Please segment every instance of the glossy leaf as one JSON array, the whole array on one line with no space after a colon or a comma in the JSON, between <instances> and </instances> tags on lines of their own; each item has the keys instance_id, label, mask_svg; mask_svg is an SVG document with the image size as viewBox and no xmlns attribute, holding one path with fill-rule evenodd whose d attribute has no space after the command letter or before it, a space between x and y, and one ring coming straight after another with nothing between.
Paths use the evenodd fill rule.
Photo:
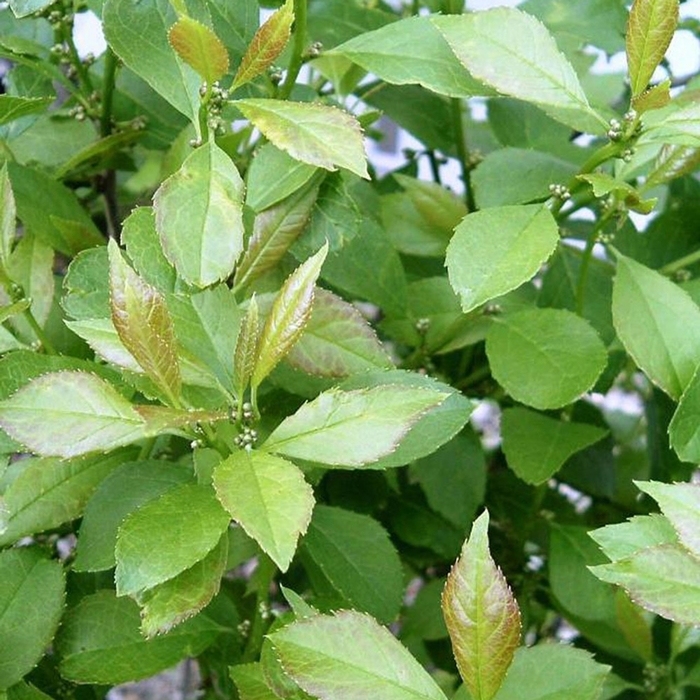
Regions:
<instances>
[{"instance_id":1,"label":"glossy leaf","mask_svg":"<svg viewBox=\"0 0 700 700\"><path fill-rule=\"evenodd\" d=\"M0 553L0 640L0 691L16 683L38 663L56 631L64 608L65 579L61 563L43 558L37 549L20 548L7 550Z\"/></svg>"},{"instance_id":2,"label":"glossy leaf","mask_svg":"<svg viewBox=\"0 0 700 700\"><path fill-rule=\"evenodd\" d=\"M313 491L305 481L302 473L295 465L279 457L258 451L241 450L228 457L215 468L213 481L219 500L230 514L273 560L282 571L286 571L294 555L298 538L306 532L314 505Z\"/></svg>"},{"instance_id":3,"label":"glossy leaf","mask_svg":"<svg viewBox=\"0 0 700 700\"><path fill-rule=\"evenodd\" d=\"M291 102L267 99L247 99L235 101L235 105L276 147L288 153L297 160L329 170L336 170L340 167L345 168L367 179L366 157L359 123L353 116L337 108L319 104Z\"/></svg>"},{"instance_id":4,"label":"glossy leaf","mask_svg":"<svg viewBox=\"0 0 700 700\"><path fill-rule=\"evenodd\" d=\"M16 206L11 183L8 174L6 162L0 170L0 262L6 265L10 254L16 233Z\"/></svg>"},{"instance_id":5,"label":"glossy leaf","mask_svg":"<svg viewBox=\"0 0 700 700\"><path fill-rule=\"evenodd\" d=\"M488 512L484 512L473 524L470 536L465 543L460 556L449 574L443 595L442 608L460 673L475 700L491 700L500 687L512 661L514 653L520 642L520 611L507 582L491 557L488 542Z\"/></svg>"},{"instance_id":6,"label":"glossy leaf","mask_svg":"<svg viewBox=\"0 0 700 700\"><path fill-rule=\"evenodd\" d=\"M604 429L591 425L561 421L549 417L523 408L509 408L503 412L501 422L503 449L509 466L522 479L528 483L537 484L545 482L558 471L567 459L577 452L601 440L608 433Z\"/></svg>"},{"instance_id":7,"label":"glossy leaf","mask_svg":"<svg viewBox=\"0 0 700 700\"><path fill-rule=\"evenodd\" d=\"M241 322L241 327L238 337L234 357L234 385L240 401L253 375L258 355L258 347L260 336L257 301L254 295L250 301L248 309Z\"/></svg>"},{"instance_id":8,"label":"glossy leaf","mask_svg":"<svg viewBox=\"0 0 700 700\"><path fill-rule=\"evenodd\" d=\"M372 389L348 391L332 390L322 393L314 400L305 404L293 415L286 418L273 432L263 446L265 450L291 457L319 462L327 466L361 467L393 452L414 423L426 412L437 407L446 399L446 395L437 391L392 385L386 385Z\"/></svg>"},{"instance_id":9,"label":"glossy leaf","mask_svg":"<svg viewBox=\"0 0 700 700\"><path fill-rule=\"evenodd\" d=\"M664 57L678 24L678 0L635 0L630 11L627 29L626 44L627 59L632 95L636 97L645 91L656 68Z\"/></svg>"},{"instance_id":10,"label":"glossy leaf","mask_svg":"<svg viewBox=\"0 0 700 700\"><path fill-rule=\"evenodd\" d=\"M181 16L168 32L168 41L178 55L198 73L204 81L210 85L221 78L228 72L229 60L226 48L211 28L188 16Z\"/></svg>"},{"instance_id":11,"label":"glossy leaf","mask_svg":"<svg viewBox=\"0 0 700 700\"><path fill-rule=\"evenodd\" d=\"M572 402L592 387L605 367L607 359L605 348L597 334L585 320L568 311L553 309L531 309L508 315L493 325L486 338L486 350L493 375L512 397L525 404L542 410L560 407Z\"/></svg>"},{"instance_id":12,"label":"glossy leaf","mask_svg":"<svg viewBox=\"0 0 700 700\"><path fill-rule=\"evenodd\" d=\"M229 523L229 517L217 500L210 487L185 484L170 490L155 500L149 502L128 516L120 526L117 537L115 582L118 596L137 594L169 580L198 563L218 544Z\"/></svg>"},{"instance_id":13,"label":"glossy leaf","mask_svg":"<svg viewBox=\"0 0 700 700\"><path fill-rule=\"evenodd\" d=\"M283 6L271 16L267 20L257 31L243 58L235 76L232 87L233 90L261 75L276 59L285 47L290 37L292 24L294 20L294 9L293 0L287 0Z\"/></svg>"},{"instance_id":14,"label":"glossy leaf","mask_svg":"<svg viewBox=\"0 0 700 700\"><path fill-rule=\"evenodd\" d=\"M533 277L555 249L559 239L557 224L548 208L538 205L498 207L467 215L455 230L455 234L447 249L446 263L451 284L455 291L461 297L463 311L467 313L480 305L517 287Z\"/></svg>"},{"instance_id":15,"label":"glossy leaf","mask_svg":"<svg viewBox=\"0 0 700 700\"><path fill-rule=\"evenodd\" d=\"M384 700L445 700L445 696L435 682L395 637L368 616L352 611L344 611L331 616L320 615L307 620L294 623L270 635L273 646L285 670L299 686L321 700L332 700L341 697L347 700L364 700L370 696Z\"/></svg>"},{"instance_id":16,"label":"glossy leaf","mask_svg":"<svg viewBox=\"0 0 700 700\"><path fill-rule=\"evenodd\" d=\"M618 335L628 353L651 380L673 398L678 399L688 385L700 361L700 310L685 291L660 274L629 258L619 255L613 291L613 320Z\"/></svg>"},{"instance_id":17,"label":"glossy leaf","mask_svg":"<svg viewBox=\"0 0 700 700\"><path fill-rule=\"evenodd\" d=\"M242 209L244 185L235 166L226 153L212 142L208 142L189 155L179 170L163 182L154 196L154 207L156 215L156 225L165 255L185 281L203 288L226 278L233 272L235 263L243 248L243 230Z\"/></svg>"},{"instance_id":18,"label":"glossy leaf","mask_svg":"<svg viewBox=\"0 0 700 700\"><path fill-rule=\"evenodd\" d=\"M178 403L181 390L181 378L172 321L163 297L158 290L141 279L124 260L116 243L110 240L109 249L110 273L110 297L112 321L123 344L147 374L164 392L171 402Z\"/></svg>"},{"instance_id":19,"label":"glossy leaf","mask_svg":"<svg viewBox=\"0 0 700 700\"><path fill-rule=\"evenodd\" d=\"M315 285L328 250L327 243L313 256L301 265L290 275L282 286L275 299L262 331L259 347L259 353L251 381L253 387L257 387L289 351L300 337L310 318L314 299Z\"/></svg>"},{"instance_id":20,"label":"glossy leaf","mask_svg":"<svg viewBox=\"0 0 700 700\"><path fill-rule=\"evenodd\" d=\"M514 8L497 8L491 10L456 16L432 17L431 20L445 38L457 57L473 77L492 87L502 94L536 104L552 117L576 129L599 132L608 125L590 106L573 67L559 50L553 37L541 22L532 16Z\"/></svg>"}]
</instances>

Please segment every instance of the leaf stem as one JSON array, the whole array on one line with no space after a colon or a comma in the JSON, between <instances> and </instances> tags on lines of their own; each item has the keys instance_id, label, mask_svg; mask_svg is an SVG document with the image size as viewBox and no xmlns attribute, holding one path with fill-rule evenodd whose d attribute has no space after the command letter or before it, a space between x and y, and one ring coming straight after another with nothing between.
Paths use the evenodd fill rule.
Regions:
<instances>
[{"instance_id":1,"label":"leaf stem","mask_svg":"<svg viewBox=\"0 0 700 700\"><path fill-rule=\"evenodd\" d=\"M287 74L279 92L279 99L288 99L293 89L302 66L307 40L307 0L294 0L294 41L292 55L288 67Z\"/></svg>"},{"instance_id":2,"label":"leaf stem","mask_svg":"<svg viewBox=\"0 0 700 700\"><path fill-rule=\"evenodd\" d=\"M71 59L71 63L75 69L79 79L79 81L87 95L92 95L94 88L89 73L85 65L82 61L78 53L73 37L73 24L72 22L64 28L64 39L68 47Z\"/></svg>"},{"instance_id":3,"label":"leaf stem","mask_svg":"<svg viewBox=\"0 0 700 700\"><path fill-rule=\"evenodd\" d=\"M23 312L27 321L47 354L52 355L58 354L55 348L48 338L36 319L30 307Z\"/></svg>"},{"instance_id":4,"label":"leaf stem","mask_svg":"<svg viewBox=\"0 0 700 700\"><path fill-rule=\"evenodd\" d=\"M659 272L665 275L670 275L677 271L700 261L700 250L693 251L694 252L680 258L665 265L659 269Z\"/></svg>"},{"instance_id":5,"label":"leaf stem","mask_svg":"<svg viewBox=\"0 0 700 700\"><path fill-rule=\"evenodd\" d=\"M462 100L458 98L450 98L450 105L455 144L459 161L465 190L464 195L468 210L473 211L476 209L471 181L469 163L469 154L466 143L464 132L464 126L462 108Z\"/></svg>"}]
</instances>

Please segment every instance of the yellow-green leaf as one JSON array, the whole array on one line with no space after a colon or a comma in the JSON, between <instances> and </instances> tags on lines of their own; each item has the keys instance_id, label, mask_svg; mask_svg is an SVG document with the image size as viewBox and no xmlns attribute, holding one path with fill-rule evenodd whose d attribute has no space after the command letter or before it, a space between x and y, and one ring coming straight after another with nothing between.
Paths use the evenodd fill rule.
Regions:
<instances>
[{"instance_id":1,"label":"yellow-green leaf","mask_svg":"<svg viewBox=\"0 0 700 700\"><path fill-rule=\"evenodd\" d=\"M206 82L210 84L224 76L228 72L229 60L226 48L211 28L190 17L182 16L170 29L168 36L171 45L181 58L193 68Z\"/></svg>"},{"instance_id":2,"label":"yellow-green leaf","mask_svg":"<svg viewBox=\"0 0 700 700\"><path fill-rule=\"evenodd\" d=\"M255 367L260 336L258 306L255 296L253 296L246 314L242 320L234 355L234 387L240 401L242 401L243 395L252 376Z\"/></svg>"}]
</instances>

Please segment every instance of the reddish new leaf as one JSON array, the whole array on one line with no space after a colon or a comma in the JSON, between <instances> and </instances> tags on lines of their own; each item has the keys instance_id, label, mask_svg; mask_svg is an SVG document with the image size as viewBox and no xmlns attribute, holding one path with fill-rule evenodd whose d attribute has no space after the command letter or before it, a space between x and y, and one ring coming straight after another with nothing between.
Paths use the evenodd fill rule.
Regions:
<instances>
[{"instance_id":1,"label":"reddish new leaf","mask_svg":"<svg viewBox=\"0 0 700 700\"><path fill-rule=\"evenodd\" d=\"M183 15L170 29L168 38L171 45L181 58L193 68L206 82L210 84L224 76L228 72L229 64L228 54L226 48L211 28L191 18Z\"/></svg>"}]
</instances>

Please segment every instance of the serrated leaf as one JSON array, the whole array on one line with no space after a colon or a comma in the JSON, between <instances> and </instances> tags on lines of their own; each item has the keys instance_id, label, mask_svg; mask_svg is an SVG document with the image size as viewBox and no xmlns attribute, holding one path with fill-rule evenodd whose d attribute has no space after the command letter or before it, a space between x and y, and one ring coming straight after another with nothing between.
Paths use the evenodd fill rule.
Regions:
<instances>
[{"instance_id":1,"label":"serrated leaf","mask_svg":"<svg viewBox=\"0 0 700 700\"><path fill-rule=\"evenodd\" d=\"M442 599L442 608L460 675L469 688L474 700L491 700L501 686L520 641L520 610L503 575L490 556L488 541L489 511L485 511L473 524L470 536L465 543L460 556L448 576Z\"/></svg>"},{"instance_id":2,"label":"serrated leaf","mask_svg":"<svg viewBox=\"0 0 700 700\"><path fill-rule=\"evenodd\" d=\"M133 372L143 374L143 369L123 344L113 323L110 318L98 318L96 319L85 319L77 321L64 321L65 325L73 332L88 343L97 356L116 366Z\"/></svg>"},{"instance_id":3,"label":"serrated leaf","mask_svg":"<svg viewBox=\"0 0 700 700\"><path fill-rule=\"evenodd\" d=\"M370 369L387 369L393 366L391 361L371 327L355 307L332 293L320 289L316 291L311 317L300 339L291 349L287 357L287 362L295 368L317 376L344 377Z\"/></svg>"},{"instance_id":4,"label":"serrated leaf","mask_svg":"<svg viewBox=\"0 0 700 700\"><path fill-rule=\"evenodd\" d=\"M155 194L153 199L156 216L156 226L165 255L185 281L200 287L205 287L229 277L243 248L243 225L242 212L244 185L235 166L227 154L212 142L208 142L189 155L178 171L163 182Z\"/></svg>"},{"instance_id":5,"label":"serrated leaf","mask_svg":"<svg viewBox=\"0 0 700 700\"><path fill-rule=\"evenodd\" d=\"M501 425L503 448L509 467L522 479L528 483L535 484L543 483L556 473L570 456L597 442L607 435L607 431L596 426L579 423L560 421L527 409L519 408L508 408L502 414Z\"/></svg>"},{"instance_id":6,"label":"serrated leaf","mask_svg":"<svg viewBox=\"0 0 700 700\"><path fill-rule=\"evenodd\" d=\"M298 340L310 318L314 297L315 285L328 251L327 242L318 252L299 266L285 281L277 295L265 323L260 340L258 357L251 381L253 387L257 387L262 381L284 357Z\"/></svg>"},{"instance_id":7,"label":"serrated leaf","mask_svg":"<svg viewBox=\"0 0 700 700\"><path fill-rule=\"evenodd\" d=\"M700 560L680 545L666 544L639 550L628 557L606 564L591 567L591 571L603 581L622 586L629 594L633 601L644 608L673 621L683 624L696 625L700 624Z\"/></svg>"},{"instance_id":8,"label":"serrated leaf","mask_svg":"<svg viewBox=\"0 0 700 700\"><path fill-rule=\"evenodd\" d=\"M431 18L435 26L440 30L457 57L473 77L492 87L502 94L536 104L552 117L576 129L598 133L607 127L606 121L591 108L573 67L559 50L553 37L541 22L534 17L514 8L496 8L488 11Z\"/></svg>"},{"instance_id":9,"label":"serrated leaf","mask_svg":"<svg viewBox=\"0 0 700 700\"><path fill-rule=\"evenodd\" d=\"M516 288L533 277L555 249L559 239L558 227L549 209L540 205L496 207L467 215L457 227L447 249L446 263L451 285L461 299L463 311L466 313L486 302Z\"/></svg>"},{"instance_id":10,"label":"serrated leaf","mask_svg":"<svg viewBox=\"0 0 700 700\"><path fill-rule=\"evenodd\" d=\"M673 544L677 542L677 534L668 519L658 513L644 516L634 516L625 522L608 525L589 532L589 536L598 544L605 555L612 561L625 558L642 549L664 544Z\"/></svg>"},{"instance_id":11,"label":"serrated leaf","mask_svg":"<svg viewBox=\"0 0 700 700\"><path fill-rule=\"evenodd\" d=\"M640 146L649 143L661 143L692 147L700 147L700 101L694 99L684 106L681 102L679 107L672 102L668 106L668 110L661 113L661 118L655 119L641 135L638 142ZM675 110L670 109L675 106Z\"/></svg>"},{"instance_id":12,"label":"serrated leaf","mask_svg":"<svg viewBox=\"0 0 700 700\"><path fill-rule=\"evenodd\" d=\"M226 568L228 549L228 539L225 533L216 547L200 561L174 578L146 591L137 598L141 609L141 632L147 638L166 633L176 626L195 615L205 607L219 591L222 576Z\"/></svg>"},{"instance_id":13,"label":"serrated leaf","mask_svg":"<svg viewBox=\"0 0 700 700\"><path fill-rule=\"evenodd\" d=\"M394 451L411 427L428 411L439 406L448 396L437 391L394 385L386 385L366 390L343 391L336 389L325 392L312 401L305 404L294 414L286 418L272 433L263 446L265 450L291 457L318 462L327 466L360 467L376 461Z\"/></svg>"},{"instance_id":14,"label":"serrated leaf","mask_svg":"<svg viewBox=\"0 0 700 700\"><path fill-rule=\"evenodd\" d=\"M181 378L173 325L164 299L160 292L140 278L124 260L116 243L111 239L109 246L111 315L114 326L123 344L150 378L158 385L173 404L178 405L181 390Z\"/></svg>"},{"instance_id":15,"label":"serrated leaf","mask_svg":"<svg viewBox=\"0 0 700 700\"><path fill-rule=\"evenodd\" d=\"M627 594L622 589L618 589L615 596L616 618L625 638L632 649L645 661L651 662L654 658L652 633L649 624L642 613L639 607L632 602Z\"/></svg>"},{"instance_id":16,"label":"serrated leaf","mask_svg":"<svg viewBox=\"0 0 700 700\"><path fill-rule=\"evenodd\" d=\"M265 23L259 28L248 47L239 67L233 82L231 91L261 75L275 60L285 47L290 37L292 24L294 20L294 9L293 0L287 0L281 8L269 17Z\"/></svg>"},{"instance_id":17,"label":"serrated leaf","mask_svg":"<svg viewBox=\"0 0 700 700\"><path fill-rule=\"evenodd\" d=\"M197 72L209 86L229 72L229 58L226 48L211 28L188 16L181 16L168 32L168 40L170 44L180 57Z\"/></svg>"},{"instance_id":18,"label":"serrated leaf","mask_svg":"<svg viewBox=\"0 0 700 700\"><path fill-rule=\"evenodd\" d=\"M662 512L671 523L678 534L679 542L700 559L700 484L690 483L678 483L670 484L654 481L646 481L644 482L635 482L639 489L654 498L660 506Z\"/></svg>"},{"instance_id":19,"label":"serrated leaf","mask_svg":"<svg viewBox=\"0 0 700 700\"><path fill-rule=\"evenodd\" d=\"M649 88L633 98L631 102L633 108L640 114L642 114L647 111L658 109L665 107L671 100L670 90L672 82L668 79L660 83Z\"/></svg>"},{"instance_id":20,"label":"serrated leaf","mask_svg":"<svg viewBox=\"0 0 700 700\"><path fill-rule=\"evenodd\" d=\"M88 249L77 254L73 259L70 264L62 285L63 293L61 304L68 316L78 320L108 319L111 315L109 295L109 263L107 247L102 246Z\"/></svg>"},{"instance_id":21,"label":"serrated leaf","mask_svg":"<svg viewBox=\"0 0 700 700\"><path fill-rule=\"evenodd\" d=\"M113 591L105 590L85 597L65 615L56 644L60 659L59 666L62 677L80 683L91 683L103 685L113 685L149 677L176 664L184 658L200 654L213 643L222 630L219 625L202 615L184 623L171 633L146 641L140 631L139 609L135 602L127 598L116 598Z\"/></svg>"},{"instance_id":22,"label":"serrated leaf","mask_svg":"<svg viewBox=\"0 0 700 700\"><path fill-rule=\"evenodd\" d=\"M0 553L0 651L0 691L16 683L38 663L56 631L64 608L65 580L61 562L46 560L37 549L22 548L8 550Z\"/></svg>"},{"instance_id":23,"label":"serrated leaf","mask_svg":"<svg viewBox=\"0 0 700 700\"><path fill-rule=\"evenodd\" d=\"M235 101L235 106L278 148L300 161L332 171L340 167L348 169L361 177L368 178L365 153L360 125L352 115L338 108L312 103L301 103L267 99L247 99Z\"/></svg>"},{"instance_id":24,"label":"serrated leaf","mask_svg":"<svg viewBox=\"0 0 700 700\"><path fill-rule=\"evenodd\" d=\"M294 555L299 536L306 532L314 505L313 493L299 469L293 464L279 457L258 451L240 450L221 462L214 470L213 481L219 500L230 514L273 560L282 571L286 571Z\"/></svg>"},{"instance_id":25,"label":"serrated leaf","mask_svg":"<svg viewBox=\"0 0 700 700\"><path fill-rule=\"evenodd\" d=\"M173 578L196 564L215 548L228 526L230 518L220 504L211 488L192 484L186 484L173 488L157 499L149 502L128 516L119 528L115 553L116 557L115 583L118 596L137 594Z\"/></svg>"},{"instance_id":26,"label":"serrated leaf","mask_svg":"<svg viewBox=\"0 0 700 700\"><path fill-rule=\"evenodd\" d=\"M556 309L529 309L506 315L493 325L486 338L486 351L494 378L518 401L541 410L561 407L574 401L582 394L592 388L607 363L607 353L599 337L587 321L568 311Z\"/></svg>"},{"instance_id":27,"label":"serrated leaf","mask_svg":"<svg viewBox=\"0 0 700 700\"><path fill-rule=\"evenodd\" d=\"M631 8L627 25L626 48L630 84L633 98L645 91L656 68L664 57L678 24L678 0L635 0Z\"/></svg>"},{"instance_id":28,"label":"serrated leaf","mask_svg":"<svg viewBox=\"0 0 700 700\"><path fill-rule=\"evenodd\" d=\"M308 223L318 195L319 183L315 178L279 203L257 214L253 226L253 231L244 254L236 270L234 284L236 288L244 287L277 265L295 242Z\"/></svg>"},{"instance_id":29,"label":"serrated leaf","mask_svg":"<svg viewBox=\"0 0 700 700\"><path fill-rule=\"evenodd\" d=\"M614 325L618 335L630 356L652 381L673 398L678 399L688 385L700 361L700 310L687 293L662 275L627 257L618 254L617 271L614 283L612 304Z\"/></svg>"},{"instance_id":30,"label":"serrated leaf","mask_svg":"<svg viewBox=\"0 0 700 700\"><path fill-rule=\"evenodd\" d=\"M258 355L258 348L260 337L257 302L254 295L250 301L248 309L242 320L234 355L234 385L237 395L241 401L254 371Z\"/></svg>"},{"instance_id":31,"label":"serrated leaf","mask_svg":"<svg viewBox=\"0 0 700 700\"><path fill-rule=\"evenodd\" d=\"M336 507L316 505L308 532L300 545L299 555L315 589L319 592L331 591L333 597L338 598L347 605L370 614L384 622L388 623L394 620L400 609L404 587L401 562L386 530L373 518Z\"/></svg>"},{"instance_id":32,"label":"serrated leaf","mask_svg":"<svg viewBox=\"0 0 700 700\"><path fill-rule=\"evenodd\" d=\"M0 170L0 262L5 265L7 264L15 237L16 233L16 206L11 184L8 173L6 161Z\"/></svg>"},{"instance_id":33,"label":"serrated leaf","mask_svg":"<svg viewBox=\"0 0 700 700\"><path fill-rule=\"evenodd\" d=\"M445 696L436 683L395 637L370 617L353 611L344 611L332 616L321 615L286 626L269 637L285 670L301 688L322 700L365 700L370 697L385 700L445 700Z\"/></svg>"}]
</instances>

